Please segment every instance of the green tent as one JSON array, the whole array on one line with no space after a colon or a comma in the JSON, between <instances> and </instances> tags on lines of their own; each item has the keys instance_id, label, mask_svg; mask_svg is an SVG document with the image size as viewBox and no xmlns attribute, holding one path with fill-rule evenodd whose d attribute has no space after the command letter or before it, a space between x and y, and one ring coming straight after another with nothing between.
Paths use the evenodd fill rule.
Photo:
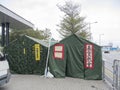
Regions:
<instances>
[{"instance_id":1,"label":"green tent","mask_svg":"<svg viewBox=\"0 0 120 90\"><path fill-rule=\"evenodd\" d=\"M44 73L46 61L47 54L48 50L47 43L44 42L40 40L24 35L24 36L19 37L18 39L12 42L6 47L4 48L4 52L8 54L8 56L7 56L10 66L10 68L13 73L24 74L38 74L43 75Z\"/></svg>"},{"instance_id":2,"label":"green tent","mask_svg":"<svg viewBox=\"0 0 120 90\"><path fill-rule=\"evenodd\" d=\"M67 76L70 77L86 79L95 80L95 79L97 80L102 79L102 62L101 47L91 42L86 40L81 37L80 38L74 34L62 40L58 43L54 44L50 49L49 61L49 65L50 71L55 77L63 77Z\"/></svg>"}]
</instances>

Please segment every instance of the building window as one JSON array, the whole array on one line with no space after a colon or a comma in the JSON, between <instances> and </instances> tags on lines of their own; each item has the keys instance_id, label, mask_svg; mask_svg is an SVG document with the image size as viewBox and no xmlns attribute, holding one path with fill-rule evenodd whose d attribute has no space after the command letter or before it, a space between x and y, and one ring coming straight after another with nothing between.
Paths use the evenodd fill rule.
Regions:
<instances>
[{"instance_id":1,"label":"building window","mask_svg":"<svg viewBox=\"0 0 120 90\"><path fill-rule=\"evenodd\" d=\"M94 48L93 44L85 44L84 49L84 62L85 68L93 69L94 67Z\"/></svg>"},{"instance_id":2,"label":"building window","mask_svg":"<svg viewBox=\"0 0 120 90\"><path fill-rule=\"evenodd\" d=\"M64 45L62 44L58 44L54 45L54 59L58 59L63 60L64 58Z\"/></svg>"}]
</instances>

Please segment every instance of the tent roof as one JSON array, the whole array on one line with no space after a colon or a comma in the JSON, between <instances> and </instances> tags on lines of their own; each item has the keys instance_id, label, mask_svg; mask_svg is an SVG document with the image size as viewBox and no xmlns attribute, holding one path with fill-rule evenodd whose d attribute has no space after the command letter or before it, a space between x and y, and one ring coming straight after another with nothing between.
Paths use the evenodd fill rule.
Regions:
<instances>
[{"instance_id":1,"label":"tent roof","mask_svg":"<svg viewBox=\"0 0 120 90\"><path fill-rule=\"evenodd\" d=\"M6 23L6 22L10 23L10 28L20 30L21 29L25 29L34 28L34 25L30 22L18 15L7 8L0 4L0 23Z\"/></svg>"},{"instance_id":2,"label":"tent roof","mask_svg":"<svg viewBox=\"0 0 120 90\"><path fill-rule=\"evenodd\" d=\"M29 36L25 35L26 37L42 45L46 47L48 47L48 43L42 40L37 39Z\"/></svg>"},{"instance_id":3,"label":"tent roof","mask_svg":"<svg viewBox=\"0 0 120 90\"><path fill-rule=\"evenodd\" d=\"M93 44L99 47L100 47L100 46L88 40L87 40L80 36L75 35L77 34L73 34L61 40L60 42L66 40L71 37L74 36L79 40L81 40L81 39L85 41Z\"/></svg>"}]
</instances>

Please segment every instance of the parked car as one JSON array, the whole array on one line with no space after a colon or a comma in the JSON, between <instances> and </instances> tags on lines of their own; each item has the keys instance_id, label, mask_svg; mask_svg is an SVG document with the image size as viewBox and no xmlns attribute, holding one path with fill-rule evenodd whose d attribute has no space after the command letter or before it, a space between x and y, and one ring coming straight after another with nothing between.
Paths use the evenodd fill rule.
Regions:
<instances>
[{"instance_id":1,"label":"parked car","mask_svg":"<svg viewBox=\"0 0 120 90\"><path fill-rule=\"evenodd\" d=\"M1 52L0 53L0 86L1 86L9 82L10 78L10 74L11 76L10 71L7 59L6 60L6 55L2 55L4 54Z\"/></svg>"}]
</instances>

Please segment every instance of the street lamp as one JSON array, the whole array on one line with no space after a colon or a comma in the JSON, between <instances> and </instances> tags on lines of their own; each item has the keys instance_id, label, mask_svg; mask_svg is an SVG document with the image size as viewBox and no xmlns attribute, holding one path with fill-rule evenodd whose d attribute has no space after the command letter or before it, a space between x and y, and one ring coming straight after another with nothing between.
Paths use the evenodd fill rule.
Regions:
<instances>
[{"instance_id":1,"label":"street lamp","mask_svg":"<svg viewBox=\"0 0 120 90\"><path fill-rule=\"evenodd\" d=\"M99 34L99 44L101 47L101 36L105 34Z\"/></svg>"},{"instance_id":2,"label":"street lamp","mask_svg":"<svg viewBox=\"0 0 120 90\"><path fill-rule=\"evenodd\" d=\"M91 24L99 23L97 21L95 22L89 23L91 22L88 23L89 27L90 36L90 40L92 40L92 36L91 29Z\"/></svg>"}]
</instances>

